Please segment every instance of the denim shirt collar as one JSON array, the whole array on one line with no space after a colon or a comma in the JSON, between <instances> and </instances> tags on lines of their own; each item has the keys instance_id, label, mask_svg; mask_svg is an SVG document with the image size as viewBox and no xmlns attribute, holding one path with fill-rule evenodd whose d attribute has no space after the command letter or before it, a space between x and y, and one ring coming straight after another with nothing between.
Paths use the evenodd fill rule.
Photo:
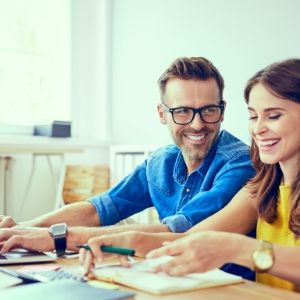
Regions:
<instances>
[{"instance_id":1,"label":"denim shirt collar","mask_svg":"<svg viewBox=\"0 0 300 300\"><path fill-rule=\"evenodd\" d=\"M182 154L182 151L179 151L176 160L174 167L173 173L173 177L176 182L180 184L184 184L186 182L187 178L187 167ZM200 165L194 172L198 172L201 176L205 177L205 175L210 167L215 156L222 134L223 131L221 131L212 146L204 160Z\"/></svg>"}]
</instances>

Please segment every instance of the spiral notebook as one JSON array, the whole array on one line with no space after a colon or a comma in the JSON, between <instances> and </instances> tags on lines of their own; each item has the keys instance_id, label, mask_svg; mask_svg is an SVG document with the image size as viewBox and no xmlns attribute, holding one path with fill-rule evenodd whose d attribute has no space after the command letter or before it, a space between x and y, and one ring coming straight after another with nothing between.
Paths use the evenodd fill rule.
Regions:
<instances>
[{"instance_id":1,"label":"spiral notebook","mask_svg":"<svg viewBox=\"0 0 300 300\"><path fill-rule=\"evenodd\" d=\"M215 269L204 273L195 273L182 276L172 276L162 273L155 273L151 272L154 266L174 258L168 256L164 256L156 259L148 259L141 262L136 262L132 263L130 268L119 266L105 266L103 267L99 266L93 270L93 276L99 280L115 283L130 287L135 289L154 294L159 295L169 294L200 289L204 288L220 286L234 284L243 282L243 278L239 276L227 273L219 269Z\"/></svg>"}]
</instances>

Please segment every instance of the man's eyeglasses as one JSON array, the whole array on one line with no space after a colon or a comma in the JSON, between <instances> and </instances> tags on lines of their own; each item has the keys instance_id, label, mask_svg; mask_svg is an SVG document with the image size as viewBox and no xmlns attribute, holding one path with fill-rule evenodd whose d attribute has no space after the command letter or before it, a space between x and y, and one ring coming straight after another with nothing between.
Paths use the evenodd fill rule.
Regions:
<instances>
[{"instance_id":1,"label":"man's eyeglasses","mask_svg":"<svg viewBox=\"0 0 300 300\"><path fill-rule=\"evenodd\" d=\"M162 103L161 105L164 106L164 110L171 113L174 123L181 125L186 125L192 122L194 118L196 113L199 113L200 117L203 122L212 124L213 123L218 123L221 119L225 106L223 100L220 105L209 105L199 108L196 109L188 107L181 107L171 108L167 106L168 105Z\"/></svg>"}]
</instances>

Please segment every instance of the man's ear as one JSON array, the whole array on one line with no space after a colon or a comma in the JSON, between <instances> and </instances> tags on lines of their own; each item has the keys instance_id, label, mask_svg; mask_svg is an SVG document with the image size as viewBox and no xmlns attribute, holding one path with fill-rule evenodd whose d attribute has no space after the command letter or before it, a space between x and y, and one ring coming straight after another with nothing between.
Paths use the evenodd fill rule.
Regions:
<instances>
[{"instance_id":1,"label":"man's ear","mask_svg":"<svg viewBox=\"0 0 300 300\"><path fill-rule=\"evenodd\" d=\"M167 123L166 116L165 112L162 107L161 104L159 104L157 105L157 109L159 116L160 122L161 124L165 124Z\"/></svg>"},{"instance_id":2,"label":"man's ear","mask_svg":"<svg viewBox=\"0 0 300 300\"><path fill-rule=\"evenodd\" d=\"M220 122L223 122L224 121L224 117L226 105L226 101L223 100L224 109L223 112Z\"/></svg>"}]
</instances>

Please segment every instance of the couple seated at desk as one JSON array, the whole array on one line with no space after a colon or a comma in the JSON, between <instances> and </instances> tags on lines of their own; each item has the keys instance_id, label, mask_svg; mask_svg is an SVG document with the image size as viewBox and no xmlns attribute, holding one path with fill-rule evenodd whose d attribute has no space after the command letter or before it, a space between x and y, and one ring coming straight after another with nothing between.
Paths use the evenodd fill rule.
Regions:
<instances>
[{"instance_id":1,"label":"couple seated at desk","mask_svg":"<svg viewBox=\"0 0 300 300\"><path fill-rule=\"evenodd\" d=\"M146 179L152 189L160 188L160 202L153 199L161 216L162 224L152 225L151 229L152 233L124 233L104 236L90 240L89 244L94 255L101 258L102 255L97 246L104 244L117 244L135 242L136 253L141 253L146 246L161 246L162 241L171 240L183 237L151 253L151 257L169 254L176 256L174 260L161 265L158 269L173 275L181 275L193 271L202 271L222 265L227 262L233 262L256 269L259 281L272 285L297 290L299 283L299 269L300 259L298 251L299 203L299 136L295 130L300 124L300 94L298 82L300 78L300 59L291 59L271 65L255 74L248 82L245 91L245 96L250 116L250 132L252 136L251 154L257 174L234 198L224 209L216 213L210 210L209 214L215 213L212 217L201 222L184 234L179 232L180 225L184 232L200 221L201 216L192 200L192 182L198 171L201 175L210 159L215 158L209 165L212 169L219 160L214 157L218 155L228 156L228 164L223 160L224 165L233 167L232 153L238 148L230 148L229 152L218 153L224 141L235 141L226 131L218 135L219 123L223 119L224 101L217 103L216 99L222 99L222 82L219 75L205 80L182 79L178 76L167 77L172 68L159 80L162 90L162 103L158 105L161 122L168 125L177 143L186 143L181 153L171 146L164 162L177 167L164 169L175 171L169 175L180 186L184 185L180 192L182 198L175 204L182 205L174 216L164 216L165 212L161 205L175 205L172 196L176 188L163 189L159 182L164 173L161 164L155 164L155 154L147 160L147 164L138 167L133 174L140 180L141 185L131 181L133 175L129 176L116 187L89 202L61 210L40 220L40 225L48 226L64 217L68 224L75 225L72 219L76 214L78 225L109 225L126 216L126 207L131 204L125 197L119 202L123 185L128 184L139 189L133 189L137 198L142 194ZM69 245L73 247L93 236L138 228L131 226L121 228L77 229L70 229L68 236ZM214 184L223 176L223 185L216 186L224 191L218 195L223 199L226 197L240 178L231 179L225 184L226 173L217 173ZM203 160L198 156L193 157L194 144L205 145L205 141L211 142L202 155L208 155ZM239 234L249 232L258 220L258 241ZM234 166L251 174L251 166L244 155L243 165L241 161ZM82 253L84 264L88 270L92 263L92 252ZM209 192L199 192L211 200L206 206L214 205L217 198L209 196ZM178 172L185 164L188 177L179 176ZM209 229L235 232L236 233L214 232L194 233ZM201 126L207 130L199 135L193 127ZM156 172L156 178L147 179L151 170ZM141 208L135 203L136 210L144 208L145 199L141 199ZM202 101L207 103L196 108L191 108ZM195 157L199 159L196 167L194 164ZM9 240L3 245L9 249ZM201 200L197 199L197 207L201 205ZM48 237L47 246L52 245ZM193 104L186 105L193 98ZM180 102L187 96L185 103ZM158 231L167 233L154 234ZM201 98L202 93L208 97ZM139 231L147 231L145 227ZM163 201L169 198L173 201ZM39 224L38 218L35 225ZM143 239L143 243L137 243Z\"/></svg>"}]
</instances>

